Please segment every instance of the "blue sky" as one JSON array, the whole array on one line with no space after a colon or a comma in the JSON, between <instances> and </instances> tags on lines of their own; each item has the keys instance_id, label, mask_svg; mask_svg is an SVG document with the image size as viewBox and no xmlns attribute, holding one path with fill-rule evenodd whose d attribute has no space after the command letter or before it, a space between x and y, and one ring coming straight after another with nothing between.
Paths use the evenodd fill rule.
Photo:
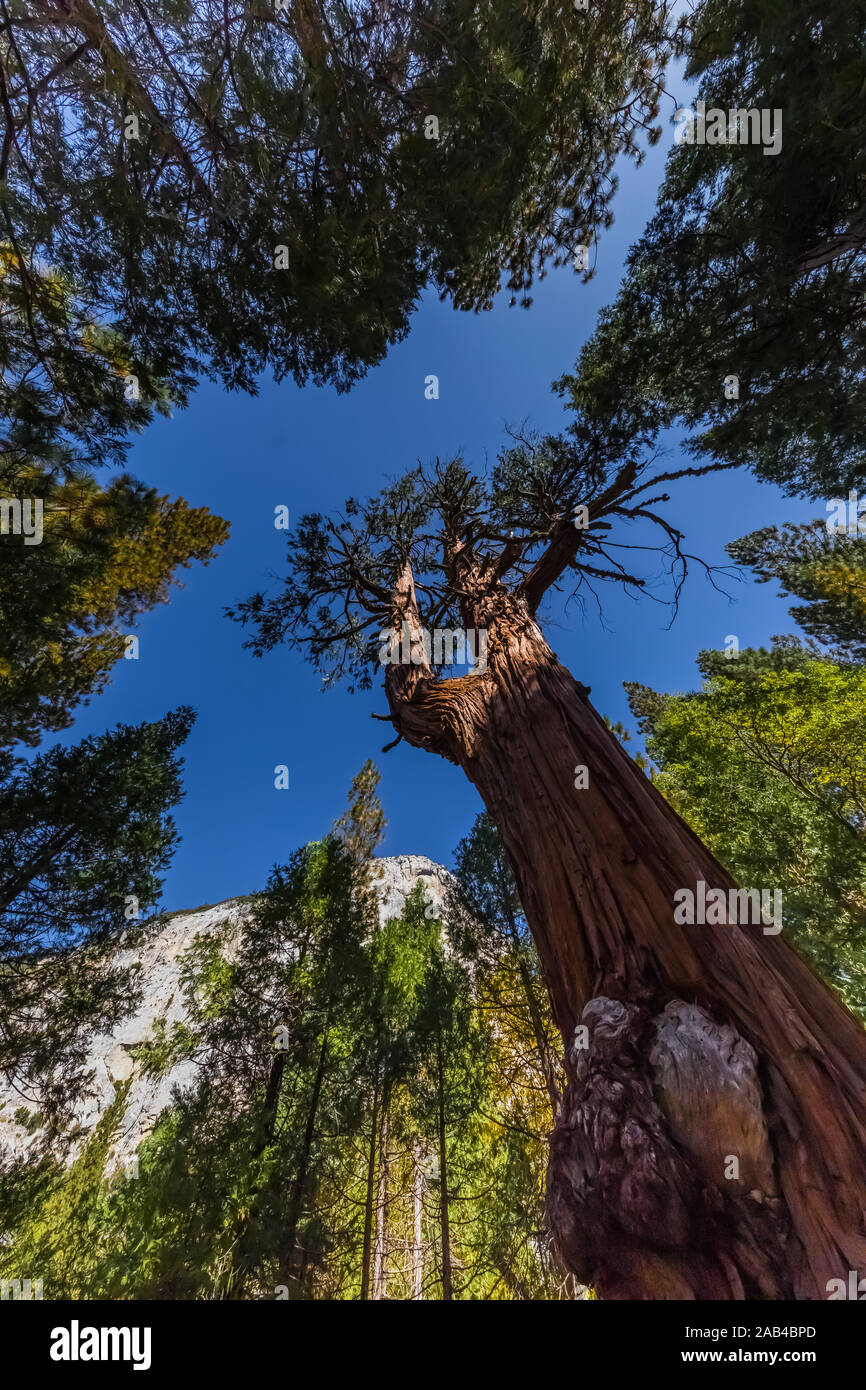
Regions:
<instances>
[{"instance_id":1,"label":"blue sky","mask_svg":"<svg viewBox=\"0 0 866 1390\"><path fill-rule=\"evenodd\" d=\"M285 536L273 528L274 507L288 505L293 521L306 511L330 511L350 495L364 497L417 460L462 453L471 464L495 459L508 423L559 431L568 420L549 383L572 365L600 310L616 293L626 253L650 215L672 133L672 127L641 168L623 166L614 226L600 238L597 276L587 285L568 267L535 286L532 309L508 308L505 294L489 314L466 315L428 294L413 319L411 334L349 394L264 381L258 399L231 394L205 383L187 410L155 423L131 450L128 470L160 490L209 507L232 522L232 536L213 564L184 571L170 603L141 618L139 659L119 662L108 690L80 712L64 743L123 722L157 718L182 702L196 706L199 718L185 749L185 798L175 813L182 839L166 881L162 907L179 910L262 887L272 863L284 861L295 846L322 835L343 809L350 779L369 755L383 772L380 790L389 824L383 853L421 853L446 863L482 805L458 768L403 744L381 757L392 730L369 716L387 709L381 692L351 696L341 687L322 693L320 676L298 656L284 650L259 660L242 649L243 630L223 616L223 608L261 588L275 587L284 568ZM669 610L645 598L634 602L615 585L604 588L604 626L593 605L556 614L545 630L559 657L590 689L600 712L631 725L622 682L633 679L667 691L695 687L695 653L736 633L741 646L760 644L793 626L773 585L731 583L732 603L693 570L671 630ZM690 549L712 563L725 563L724 543L762 525L821 514L821 505L794 502L748 475L729 473L680 485L666 514L686 532ZM424 399L424 378L431 372L440 378L439 400ZM290 789L273 787L277 763L290 769Z\"/></svg>"}]
</instances>

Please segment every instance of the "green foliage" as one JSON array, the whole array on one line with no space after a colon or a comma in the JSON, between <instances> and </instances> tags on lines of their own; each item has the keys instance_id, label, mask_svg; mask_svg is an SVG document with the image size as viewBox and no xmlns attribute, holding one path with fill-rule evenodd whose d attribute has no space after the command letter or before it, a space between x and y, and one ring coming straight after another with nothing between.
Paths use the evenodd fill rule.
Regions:
<instances>
[{"instance_id":1,"label":"green foliage","mask_svg":"<svg viewBox=\"0 0 866 1390\"><path fill-rule=\"evenodd\" d=\"M661 71L671 46L669 6L622 0L580 15L567 0L530 8L519 0L480 8L471 0L386 6L310 0L277 11L268 3L228 12L220 2L182 5L156 0L137 6L82 2L54 14L50 25L27 4L10 4L5 100L11 129L0 158L0 225L8 242L15 348L41 382L32 404L43 438L56 430L59 387L95 406L105 372L81 346L81 332L45 309L45 325L28 344L24 330L40 291L33 265L50 265L76 287L77 317L111 327L148 397L157 379L182 401L199 370L251 391L262 369L347 387L407 331L408 316L428 279L463 308L487 308L504 274L524 303L535 273L570 257L581 236L608 223L616 155L638 156L637 138L656 118ZM440 120L439 139L425 139L426 117ZM274 268L277 245L288 250L288 267Z\"/></svg>"},{"instance_id":2,"label":"green foliage","mask_svg":"<svg viewBox=\"0 0 866 1390\"><path fill-rule=\"evenodd\" d=\"M719 653L702 653L699 663L706 678L701 692L668 697L635 685L627 685L632 711L640 718L649 753L659 769L654 783L744 886L782 888L784 931L859 1015L866 1018L866 811L863 800L864 757L862 732L866 718L866 672L821 661L792 638L776 641L771 651L747 650L729 662Z\"/></svg>"},{"instance_id":3,"label":"green foliage","mask_svg":"<svg viewBox=\"0 0 866 1390\"><path fill-rule=\"evenodd\" d=\"M114 1100L101 1117L74 1162L68 1168L39 1156L0 1178L0 1221L13 1238L0 1246L0 1277L21 1277L23 1271L32 1278L42 1278L45 1299L97 1297L93 1281L103 1247L107 1220L107 1195L103 1180L104 1169L120 1122L129 1086L128 1082L117 1087ZM20 1181L29 1200L23 1204L15 1198L15 1189Z\"/></svg>"},{"instance_id":4,"label":"green foliage","mask_svg":"<svg viewBox=\"0 0 866 1390\"><path fill-rule=\"evenodd\" d=\"M126 650L122 626L165 599L175 571L197 559L206 564L228 535L228 523L206 511L164 496L124 475L101 487L90 474L97 465L122 462L131 432L151 421L154 407L167 412L166 386L140 367L130 376L129 348L120 333L95 325L90 308L67 276L28 261L17 242L4 244L0 227L0 491L4 510L0 562L0 748L21 741L35 746L45 731L67 728L76 705L104 688L111 668ZM25 534L9 533L7 512L23 507ZM8 187L0 183L0 222L8 223ZM11 146L6 142L0 161L7 161Z\"/></svg>"},{"instance_id":5,"label":"green foliage","mask_svg":"<svg viewBox=\"0 0 866 1390\"><path fill-rule=\"evenodd\" d=\"M56 747L25 762L7 756L0 777L0 1006L5 1022L0 1053L0 1066L27 1090L35 1088L52 1120L81 1082L79 1072L88 1030L111 1026L136 997L136 973L112 967L108 954L118 931L134 922L138 910L155 902L178 836L169 810L181 797L179 748L188 736L195 713L183 706L160 721L122 726L68 748Z\"/></svg>"},{"instance_id":6,"label":"green foliage","mask_svg":"<svg viewBox=\"0 0 866 1390\"><path fill-rule=\"evenodd\" d=\"M862 3L817 9L809 0L777 6L762 0L703 0L692 16L687 75L699 79L699 96L709 108L779 110L783 121L781 153L765 154L760 144L679 144L672 150L654 218L631 254L622 291L579 358L575 373L557 383L579 412L605 421L613 415L632 428L653 431L678 419L694 432L687 447L698 456L753 468L759 477L812 497L838 495L864 477L866 234L863 194L866 169L862 92L866 71ZM722 386L729 373L739 378L739 400L727 400Z\"/></svg>"},{"instance_id":7,"label":"green foliage","mask_svg":"<svg viewBox=\"0 0 866 1390\"><path fill-rule=\"evenodd\" d=\"M5 535L0 546L0 747L22 741L35 746L45 731L68 728L76 705L104 689L111 667L125 654L125 632L139 614L166 600L174 572L196 560L206 564L228 535L228 524L205 508L191 509L185 500L162 496L125 475L102 487L85 475L60 484L41 468L8 466L1 485L5 497L39 499L44 506L42 543L28 547L23 536Z\"/></svg>"},{"instance_id":8,"label":"green foliage","mask_svg":"<svg viewBox=\"0 0 866 1390\"><path fill-rule=\"evenodd\" d=\"M142 1059L147 1072L167 1071L182 1057L195 1063L195 1078L175 1099L138 1150L136 1177L104 1174L128 1092L125 1085L68 1170L38 1155L0 1175L0 1217L10 1240L0 1267L15 1273L24 1263L46 1282L46 1296L133 1299L257 1298L357 1299L366 1257L369 1291L377 1298L439 1298L444 1290L443 1203L449 1212L451 1280L454 1298L547 1298L563 1296L543 1227L544 1170L550 1107L522 974L509 933L485 957L457 946L470 940L468 897L459 899L464 926L450 938L417 884L400 915L382 923L370 891L376 868L347 846L374 848L384 819L374 793L378 772L368 763L353 783L349 807L335 834L296 852L255 899L241 933L229 921L196 938L182 965L187 1023L156 1032ZM521 911L505 876L481 889L482 878L503 853L486 822L473 830L475 884L497 922ZM525 928L518 928L521 955L538 978Z\"/></svg>"},{"instance_id":9,"label":"green foliage","mask_svg":"<svg viewBox=\"0 0 866 1390\"><path fill-rule=\"evenodd\" d=\"M518 896L514 875L497 828L487 813L478 816L470 833L456 848L454 885L448 892L449 935L463 958L472 963L475 995L486 1006L510 1019L507 1027L499 1024L498 1037L517 1033L524 1067L531 1065L536 1075L528 1090L545 1090L551 1109L550 1120L557 1118L563 1077L558 1056L560 1046L537 953ZM536 1103L526 1118L526 1130L542 1130L549 1120ZM537 1212L537 1225L543 1225L542 1211Z\"/></svg>"},{"instance_id":10,"label":"green foliage","mask_svg":"<svg viewBox=\"0 0 866 1390\"><path fill-rule=\"evenodd\" d=\"M170 409L166 387L135 355L121 333L98 322L99 309L81 285L37 254L28 255L10 225L10 189L0 184L0 304L3 320L0 335L0 447L4 472L26 469L33 459L39 459L49 479L67 479L103 464L121 465L127 451L130 434L147 426L156 411L166 415ZM182 399L184 386L176 379L174 393ZM92 248L80 247L85 261ZM128 374L135 373L135 389Z\"/></svg>"},{"instance_id":11,"label":"green foliage","mask_svg":"<svg viewBox=\"0 0 866 1390\"><path fill-rule=\"evenodd\" d=\"M334 832L353 860L365 871L384 834L385 817L376 793L376 789L380 780L380 774L372 761L368 759L351 784L347 812L335 822Z\"/></svg>"},{"instance_id":12,"label":"green foliage","mask_svg":"<svg viewBox=\"0 0 866 1390\"><path fill-rule=\"evenodd\" d=\"M726 550L737 563L751 568L759 582L779 581L782 594L791 594L808 601L789 609L790 614L807 634L829 648L835 661L866 664L866 539L828 531L826 522L816 521L805 525L764 528L729 544Z\"/></svg>"},{"instance_id":13,"label":"green foliage","mask_svg":"<svg viewBox=\"0 0 866 1390\"><path fill-rule=\"evenodd\" d=\"M351 497L337 516L306 514L288 540L288 568L280 590L270 596L260 592L228 610L230 616L254 630L245 644L259 657L285 641L325 673L328 685L346 677L350 690L367 688L388 663L388 637L399 634L408 598L396 591L411 567L413 591L409 602L424 629L494 627L498 618L513 612L512 603L524 603L532 616L550 589L565 586L580 603L599 583L615 582L640 592L646 581L623 565L622 549L658 550L666 559L674 584L674 604L693 558L682 549L683 534L653 507L670 496L652 490L705 469L656 472L650 437L630 433L609 420L603 428L586 417L561 436L514 435L489 472L473 472L460 458L411 469L363 503ZM659 545L628 546L624 538L634 525L661 538ZM586 508L586 526L575 526L575 508ZM442 675L434 651L430 670Z\"/></svg>"}]
</instances>

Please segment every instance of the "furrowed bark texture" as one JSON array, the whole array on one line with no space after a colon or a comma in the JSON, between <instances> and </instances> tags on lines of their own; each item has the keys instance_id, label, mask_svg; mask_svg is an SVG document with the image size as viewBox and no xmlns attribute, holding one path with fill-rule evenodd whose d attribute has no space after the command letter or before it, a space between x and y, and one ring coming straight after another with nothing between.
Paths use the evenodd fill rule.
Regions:
<instances>
[{"instance_id":1,"label":"furrowed bark texture","mask_svg":"<svg viewBox=\"0 0 866 1390\"><path fill-rule=\"evenodd\" d=\"M480 793L508 849L565 1046L567 1087L550 1147L548 1214L566 1267L605 1298L827 1298L827 1280L866 1270L866 1032L784 939L756 925L682 926L674 923L674 893L704 880L708 889L735 887L733 880L660 796L595 713L582 686L559 664L520 597L501 590L473 607L470 620L488 631L487 670L451 680L437 680L423 662L387 667L385 685L395 726L407 741L458 763ZM399 617L421 639L410 572L398 587ZM577 765L588 767L588 787L575 787Z\"/></svg>"}]
</instances>

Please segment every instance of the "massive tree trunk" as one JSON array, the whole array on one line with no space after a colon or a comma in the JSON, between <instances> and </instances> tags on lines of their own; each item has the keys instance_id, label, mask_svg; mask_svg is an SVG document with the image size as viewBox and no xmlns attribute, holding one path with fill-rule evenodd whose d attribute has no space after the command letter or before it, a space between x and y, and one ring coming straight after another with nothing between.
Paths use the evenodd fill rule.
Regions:
<instances>
[{"instance_id":1,"label":"massive tree trunk","mask_svg":"<svg viewBox=\"0 0 866 1390\"><path fill-rule=\"evenodd\" d=\"M396 595L397 612L414 639L416 664L388 666L385 686L395 726L407 741L457 762L479 791L506 844L564 1041L567 1088L551 1144L548 1184L549 1217L562 1258L581 1282L593 1284L602 1298L827 1298L827 1281L866 1268L863 1187L866 1168L866 1032L783 938L756 925L678 925L674 920L676 890L735 887L731 878L652 786L590 706L588 692L556 660L522 598L501 588L466 606L466 621L488 631L487 669L453 680L436 680L425 663L411 574L407 567Z\"/></svg>"}]
</instances>

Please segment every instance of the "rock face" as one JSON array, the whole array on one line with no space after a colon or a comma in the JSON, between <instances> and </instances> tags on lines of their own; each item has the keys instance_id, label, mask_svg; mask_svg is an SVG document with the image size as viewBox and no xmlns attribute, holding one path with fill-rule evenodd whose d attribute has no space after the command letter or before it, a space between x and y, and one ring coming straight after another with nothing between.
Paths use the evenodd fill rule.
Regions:
<instances>
[{"instance_id":1,"label":"rock face","mask_svg":"<svg viewBox=\"0 0 866 1390\"><path fill-rule=\"evenodd\" d=\"M82 1133L64 1157L71 1163L86 1138L115 1097L115 1083L131 1079L124 1114L109 1161L109 1171L128 1165L141 1141L151 1132L161 1111L170 1104L173 1088L191 1083L197 1071L195 1062L182 1062L162 1078L136 1074L135 1050L150 1037L156 1019L169 1026L186 1018L180 982L181 958L198 934L208 934L227 920L241 933L250 908L244 900L231 900L205 908L166 916L131 950L120 943L114 961L121 967L141 966L141 1005L109 1034L93 1034L85 1068L92 1076L70 1123ZM441 910L450 875L444 867L421 855L401 855L375 860L380 875L374 879L382 921L400 914L412 889L420 880L429 889L428 898ZM20 1158L39 1141L39 1130L32 1133L13 1116L22 1108L32 1110L13 1088L0 1080L0 1154Z\"/></svg>"}]
</instances>

